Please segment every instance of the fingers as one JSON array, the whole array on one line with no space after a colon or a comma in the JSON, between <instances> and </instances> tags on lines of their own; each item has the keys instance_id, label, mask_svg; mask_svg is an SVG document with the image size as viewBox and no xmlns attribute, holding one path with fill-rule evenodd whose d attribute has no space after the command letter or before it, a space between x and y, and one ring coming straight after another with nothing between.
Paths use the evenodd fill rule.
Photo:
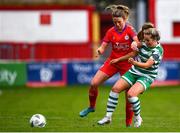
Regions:
<instances>
[{"instance_id":1,"label":"fingers","mask_svg":"<svg viewBox=\"0 0 180 133\"><path fill-rule=\"evenodd\" d=\"M110 64L114 64L114 61L112 60L111 59Z\"/></svg>"},{"instance_id":2,"label":"fingers","mask_svg":"<svg viewBox=\"0 0 180 133\"><path fill-rule=\"evenodd\" d=\"M101 54L100 50L97 50L96 53L95 57L98 58Z\"/></svg>"},{"instance_id":3,"label":"fingers","mask_svg":"<svg viewBox=\"0 0 180 133\"><path fill-rule=\"evenodd\" d=\"M134 51L138 51L138 47L136 42L134 40L131 44L131 49L136 50Z\"/></svg>"},{"instance_id":4,"label":"fingers","mask_svg":"<svg viewBox=\"0 0 180 133\"><path fill-rule=\"evenodd\" d=\"M129 58L128 61L130 63L131 63L135 60L133 58Z\"/></svg>"},{"instance_id":5,"label":"fingers","mask_svg":"<svg viewBox=\"0 0 180 133\"><path fill-rule=\"evenodd\" d=\"M96 51L97 55L101 55L101 51L99 50Z\"/></svg>"},{"instance_id":6,"label":"fingers","mask_svg":"<svg viewBox=\"0 0 180 133\"><path fill-rule=\"evenodd\" d=\"M97 50L97 54L100 55L101 55L101 54L100 50Z\"/></svg>"},{"instance_id":7,"label":"fingers","mask_svg":"<svg viewBox=\"0 0 180 133\"><path fill-rule=\"evenodd\" d=\"M110 62L110 64L114 64L118 62L117 61L116 59L112 59Z\"/></svg>"}]
</instances>

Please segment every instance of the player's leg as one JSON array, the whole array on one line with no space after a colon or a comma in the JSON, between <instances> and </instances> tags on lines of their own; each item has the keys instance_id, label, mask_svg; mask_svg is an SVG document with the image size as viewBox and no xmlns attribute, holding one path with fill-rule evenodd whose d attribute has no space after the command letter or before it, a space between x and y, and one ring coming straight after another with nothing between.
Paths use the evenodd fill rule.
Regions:
<instances>
[{"instance_id":1,"label":"player's leg","mask_svg":"<svg viewBox=\"0 0 180 133\"><path fill-rule=\"evenodd\" d=\"M96 101L98 94L98 86L104 82L109 78L114 75L114 74L118 72L118 69L115 67L111 65L110 64L110 59L108 59L102 66L95 75L92 80L91 83L89 91L89 103L90 103L89 107L81 111L80 114L81 117L87 116L88 113L96 111L95 110Z\"/></svg>"},{"instance_id":2,"label":"player's leg","mask_svg":"<svg viewBox=\"0 0 180 133\"><path fill-rule=\"evenodd\" d=\"M128 97L129 97L128 99L129 101L132 105L134 113L134 127L140 127L142 122L142 119L140 115L141 108L140 105L140 101L138 97L138 95L144 91L145 89L143 85L141 83L137 82L128 90Z\"/></svg>"},{"instance_id":3,"label":"player's leg","mask_svg":"<svg viewBox=\"0 0 180 133\"><path fill-rule=\"evenodd\" d=\"M79 114L81 117L87 116L90 112L94 112L95 110L96 101L98 94L98 86L108 79L109 77L109 76L100 70L99 69L93 78L90 85L89 94L89 107L82 110Z\"/></svg>"},{"instance_id":4,"label":"player's leg","mask_svg":"<svg viewBox=\"0 0 180 133\"><path fill-rule=\"evenodd\" d=\"M112 90L110 91L108 100L107 105L106 114L104 118L99 121L98 122L99 125L102 125L110 123L112 118L113 113L118 103L118 101L119 93L124 90L130 87L130 86L127 81L126 81L123 79L119 79L112 88Z\"/></svg>"},{"instance_id":5,"label":"player's leg","mask_svg":"<svg viewBox=\"0 0 180 133\"><path fill-rule=\"evenodd\" d=\"M136 127L140 127L142 122L142 119L140 115L140 110L141 110L140 106L140 102L138 96L139 94L143 92L148 88L149 88L153 81L150 79L146 77L140 77L136 80L138 81L129 89L128 94L129 99L128 97L129 102L132 104L132 105L134 113L134 126Z\"/></svg>"},{"instance_id":6,"label":"player's leg","mask_svg":"<svg viewBox=\"0 0 180 133\"><path fill-rule=\"evenodd\" d=\"M125 103L126 101L125 105L126 117L125 123L126 121L126 127L130 127L132 124L133 116L134 114L132 109L132 105L129 103L127 93L128 90L125 90ZM129 64L122 64L119 73L120 71L120 75L124 75L130 68L132 66Z\"/></svg>"},{"instance_id":7,"label":"player's leg","mask_svg":"<svg viewBox=\"0 0 180 133\"><path fill-rule=\"evenodd\" d=\"M100 70L99 70L95 75L91 82L90 88L89 91L89 96L90 106L91 108L95 108L97 96L98 96L98 86L104 82L109 78L109 76Z\"/></svg>"},{"instance_id":8,"label":"player's leg","mask_svg":"<svg viewBox=\"0 0 180 133\"><path fill-rule=\"evenodd\" d=\"M125 106L126 114L126 127L130 127L132 124L133 117L134 115L133 111L132 106L128 99L127 92L129 90L125 90L125 95L126 105L125 103L126 107Z\"/></svg>"}]
</instances>

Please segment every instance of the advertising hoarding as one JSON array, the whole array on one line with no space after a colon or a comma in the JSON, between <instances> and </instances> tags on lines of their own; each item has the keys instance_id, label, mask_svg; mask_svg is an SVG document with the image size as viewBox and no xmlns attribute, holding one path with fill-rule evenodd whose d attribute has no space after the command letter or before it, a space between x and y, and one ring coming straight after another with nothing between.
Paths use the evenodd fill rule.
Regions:
<instances>
[{"instance_id":1,"label":"advertising hoarding","mask_svg":"<svg viewBox=\"0 0 180 133\"><path fill-rule=\"evenodd\" d=\"M0 86L14 86L25 85L25 84L27 80L26 68L26 64L25 63L13 62L12 63L10 62L8 63L0 63Z\"/></svg>"},{"instance_id":2,"label":"advertising hoarding","mask_svg":"<svg viewBox=\"0 0 180 133\"><path fill-rule=\"evenodd\" d=\"M42 62L44 63L28 63L27 66L28 81L27 84L29 86L61 86L66 85L66 64L58 63L54 62L50 62L46 63Z\"/></svg>"}]
</instances>

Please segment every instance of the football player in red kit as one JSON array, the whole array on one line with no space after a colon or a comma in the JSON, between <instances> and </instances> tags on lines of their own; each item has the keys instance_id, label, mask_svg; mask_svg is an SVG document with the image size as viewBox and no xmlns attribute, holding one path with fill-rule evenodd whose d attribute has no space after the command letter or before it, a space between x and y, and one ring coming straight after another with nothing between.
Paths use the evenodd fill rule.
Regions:
<instances>
[{"instance_id":1,"label":"football player in red kit","mask_svg":"<svg viewBox=\"0 0 180 133\"><path fill-rule=\"evenodd\" d=\"M110 45L112 46L112 50L110 55L101 67L97 72L93 78L90 85L89 94L89 100L90 104L88 108L86 108L80 112L79 116L83 117L87 116L90 112L94 112L95 110L96 101L98 94L98 86L117 73L120 73L120 75L123 75L126 71L130 69L131 65L127 60L128 58L126 60L126 55L130 54L132 52L131 45L132 41L134 41L139 42L136 33L131 25L127 23L127 22L129 15L129 8L123 5L113 5L106 8L110 9L112 13L112 18L114 25L113 27L108 30L105 36L101 45L97 50L97 54L99 55L103 54L109 44ZM128 101L127 96L127 92L126 95L126 125L127 127L131 125L132 121L133 113L131 105ZM122 61L115 64L110 61L115 58L122 57L123 55L123 57Z\"/></svg>"}]
</instances>

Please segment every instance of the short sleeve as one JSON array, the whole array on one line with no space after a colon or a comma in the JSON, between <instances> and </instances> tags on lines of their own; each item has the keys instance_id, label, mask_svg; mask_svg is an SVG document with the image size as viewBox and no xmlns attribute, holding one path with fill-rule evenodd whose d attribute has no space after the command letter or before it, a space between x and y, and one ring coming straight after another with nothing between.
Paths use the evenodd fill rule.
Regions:
<instances>
[{"instance_id":1,"label":"short sleeve","mask_svg":"<svg viewBox=\"0 0 180 133\"><path fill-rule=\"evenodd\" d=\"M134 38L132 37L137 36L137 33L135 29L133 28L135 27L129 26L128 32L131 38Z\"/></svg>"},{"instance_id":2,"label":"short sleeve","mask_svg":"<svg viewBox=\"0 0 180 133\"><path fill-rule=\"evenodd\" d=\"M111 32L112 31L108 30L105 35L103 39L104 42L109 43L110 41L111 36Z\"/></svg>"}]
</instances>

